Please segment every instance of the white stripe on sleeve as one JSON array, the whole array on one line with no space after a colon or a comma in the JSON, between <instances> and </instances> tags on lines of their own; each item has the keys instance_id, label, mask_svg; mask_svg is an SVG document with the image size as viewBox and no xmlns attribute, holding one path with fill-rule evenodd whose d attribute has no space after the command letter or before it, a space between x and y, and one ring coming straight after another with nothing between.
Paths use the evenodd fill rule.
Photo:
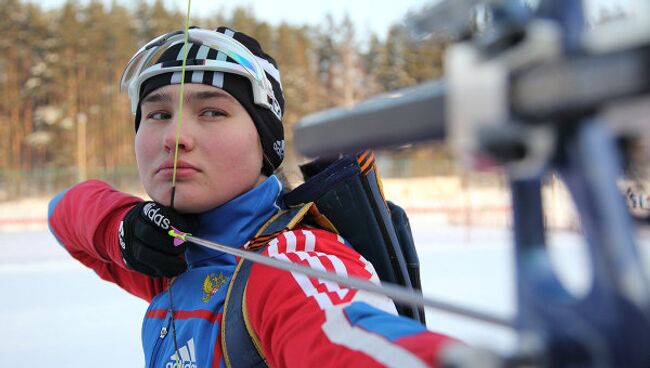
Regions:
<instances>
[{"instance_id":1,"label":"white stripe on sleeve","mask_svg":"<svg viewBox=\"0 0 650 368\"><path fill-rule=\"evenodd\" d=\"M324 293L320 293L314 286L307 276L294 272L290 272L296 281L307 297L312 297L316 300L318 304L321 309L327 309L332 307L333 305L328 295ZM285 254L279 254L276 258L291 262Z\"/></svg>"},{"instance_id":2,"label":"white stripe on sleeve","mask_svg":"<svg viewBox=\"0 0 650 368\"><path fill-rule=\"evenodd\" d=\"M326 320L322 326L322 329L327 337L334 343L342 345L352 350L359 351L376 360L380 363L388 367L427 367L427 364L418 357L407 350L397 345L392 343L385 338L374 333L365 330L357 326L352 326L346 317L343 310L344 306L336 306L325 311L326 315Z\"/></svg>"},{"instance_id":3,"label":"white stripe on sleeve","mask_svg":"<svg viewBox=\"0 0 650 368\"><path fill-rule=\"evenodd\" d=\"M286 243L286 252L289 253L296 252L296 246L297 240L295 235L293 231L288 231L281 234L285 237Z\"/></svg>"},{"instance_id":4,"label":"white stripe on sleeve","mask_svg":"<svg viewBox=\"0 0 650 368\"><path fill-rule=\"evenodd\" d=\"M307 252L311 252L315 250L315 238L314 233L308 230L302 230L303 235L304 233L305 239L305 249L303 249Z\"/></svg>"}]
</instances>

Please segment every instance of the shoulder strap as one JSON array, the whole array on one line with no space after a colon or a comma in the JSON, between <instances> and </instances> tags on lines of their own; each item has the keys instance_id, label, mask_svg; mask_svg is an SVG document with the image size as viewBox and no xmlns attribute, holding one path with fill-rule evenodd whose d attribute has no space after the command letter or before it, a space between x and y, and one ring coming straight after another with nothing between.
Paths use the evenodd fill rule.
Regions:
<instances>
[{"instance_id":1,"label":"shoulder strap","mask_svg":"<svg viewBox=\"0 0 650 368\"><path fill-rule=\"evenodd\" d=\"M280 211L269 219L258 231L254 238L246 245L246 249L253 250L266 245L270 241L282 233L295 227L300 222L301 222L308 212L313 212L314 203L310 202L288 208Z\"/></svg>"},{"instance_id":2,"label":"shoulder strap","mask_svg":"<svg viewBox=\"0 0 650 368\"><path fill-rule=\"evenodd\" d=\"M252 327L248 318L245 300L247 283L253 263L249 261L242 259L237 266L231 280L225 301L221 329L221 341L225 364L228 368L269 367L263 352L259 339ZM293 228L300 223L313 206L312 202L281 211L266 222L258 232L254 239L249 242L247 249L257 252L261 252L265 249L269 242L280 234Z\"/></svg>"},{"instance_id":3,"label":"shoulder strap","mask_svg":"<svg viewBox=\"0 0 650 368\"><path fill-rule=\"evenodd\" d=\"M232 277L224 304L224 308L221 329L221 341L223 354L226 367L268 367L257 337L250 327L244 315L243 304L246 281L250 273L252 262L242 261L238 265Z\"/></svg>"}]
</instances>

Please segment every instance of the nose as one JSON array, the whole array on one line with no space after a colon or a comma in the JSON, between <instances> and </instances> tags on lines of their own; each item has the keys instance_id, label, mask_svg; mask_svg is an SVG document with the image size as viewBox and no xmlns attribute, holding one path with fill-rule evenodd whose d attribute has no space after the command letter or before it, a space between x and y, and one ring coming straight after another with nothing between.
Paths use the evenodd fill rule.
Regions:
<instances>
[{"instance_id":1,"label":"nose","mask_svg":"<svg viewBox=\"0 0 650 368\"><path fill-rule=\"evenodd\" d=\"M173 122L166 126L163 138L165 149L169 152L175 152L177 141L178 139L178 147L179 151L191 151L195 145L195 139L192 132L191 122L186 119L181 119L180 124L175 115Z\"/></svg>"}]
</instances>

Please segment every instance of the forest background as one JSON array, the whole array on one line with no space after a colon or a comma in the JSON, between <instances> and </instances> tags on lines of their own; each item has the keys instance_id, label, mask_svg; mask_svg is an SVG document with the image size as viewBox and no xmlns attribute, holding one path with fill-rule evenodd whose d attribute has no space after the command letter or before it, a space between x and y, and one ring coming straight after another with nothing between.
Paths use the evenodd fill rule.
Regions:
<instances>
[{"instance_id":1,"label":"forest background","mask_svg":"<svg viewBox=\"0 0 650 368\"><path fill-rule=\"evenodd\" d=\"M85 4L69 1L59 7L45 10L38 5L14 0L0 0L0 163L0 202L24 197L50 195L80 180L95 178L103 179L122 189L139 190L133 150L134 125L126 94L119 91L119 81L124 65L140 46L157 35L180 28L184 23L184 14L176 9L170 9L160 0L153 2L139 0L129 6L92 1ZM352 21L346 17L337 21L328 15L320 26L273 25L256 18L250 9L238 8L228 14L192 15L191 24L210 28L225 25L249 34L258 39L280 65L284 92L287 102L284 122L289 148L292 140L291 126L306 114L331 107L349 105L379 93L413 85L442 75L442 56L446 42L441 39L413 40L400 24L392 25L383 40L371 33L362 42ZM416 149L393 152L382 164L384 176L423 176L454 171L445 147L427 145ZM285 165L291 178L298 164L306 160L289 149Z\"/></svg>"}]
</instances>

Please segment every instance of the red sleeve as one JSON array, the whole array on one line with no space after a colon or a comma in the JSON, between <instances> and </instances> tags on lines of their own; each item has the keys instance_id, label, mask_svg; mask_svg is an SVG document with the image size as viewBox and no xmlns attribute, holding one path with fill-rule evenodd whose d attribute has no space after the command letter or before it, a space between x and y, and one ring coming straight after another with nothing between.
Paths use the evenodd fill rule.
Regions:
<instances>
[{"instance_id":1,"label":"red sleeve","mask_svg":"<svg viewBox=\"0 0 650 368\"><path fill-rule=\"evenodd\" d=\"M329 367L352 366L374 367L381 366L397 366L420 367L435 366L441 351L448 343L457 341L446 336L432 332L418 322L396 315L394 304L388 298L340 286L336 284L255 264L252 268L245 295L248 316L270 366L296 367L309 366ZM379 282L373 267L355 251L343 244L342 239L335 234L315 229L298 229L281 235L270 243L265 253L272 257L306 265L317 269L333 271L340 275L349 275L365 278L375 283Z\"/></svg>"},{"instance_id":2,"label":"red sleeve","mask_svg":"<svg viewBox=\"0 0 650 368\"><path fill-rule=\"evenodd\" d=\"M86 266L93 269L102 279L115 283L128 292L149 301L166 287L166 280L162 278L155 278L127 269L123 261L119 246L118 231L120 223L128 210L142 201L142 199L118 191L109 185L99 180L90 180L74 186L65 192L59 200L55 199L50 205L49 225L52 232L57 239L72 256Z\"/></svg>"}]
</instances>

